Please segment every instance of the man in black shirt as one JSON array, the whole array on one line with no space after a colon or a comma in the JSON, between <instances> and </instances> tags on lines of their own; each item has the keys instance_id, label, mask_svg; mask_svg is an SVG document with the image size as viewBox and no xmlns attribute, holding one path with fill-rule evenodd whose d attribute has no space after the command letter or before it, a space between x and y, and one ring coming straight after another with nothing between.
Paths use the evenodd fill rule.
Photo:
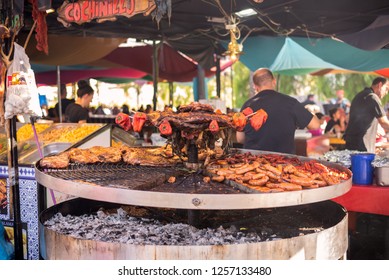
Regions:
<instances>
[{"instance_id":1,"label":"man in black shirt","mask_svg":"<svg viewBox=\"0 0 389 280\"><path fill-rule=\"evenodd\" d=\"M253 76L253 82L257 94L244 103L241 109L242 111L249 106L255 112L260 109L265 110L268 115L267 120L257 132L248 124L246 125L243 132L237 132L237 142L245 144L242 146L246 149L252 149L294 154L295 150L294 137L297 128L319 129L320 123L318 118L307 110L297 99L275 91L276 85L276 81L271 71L264 68L257 69Z\"/></svg>"},{"instance_id":2,"label":"man in black shirt","mask_svg":"<svg viewBox=\"0 0 389 280\"><path fill-rule=\"evenodd\" d=\"M349 150L367 151L371 153L375 153L375 147L378 124L382 126L387 133L389 130L389 123L382 105L381 100L387 93L388 89L388 84L386 79L382 77L378 77L373 80L371 87L366 88L355 96L352 101L350 110L349 121L345 132L344 139L346 142L345 148Z\"/></svg>"}]
</instances>

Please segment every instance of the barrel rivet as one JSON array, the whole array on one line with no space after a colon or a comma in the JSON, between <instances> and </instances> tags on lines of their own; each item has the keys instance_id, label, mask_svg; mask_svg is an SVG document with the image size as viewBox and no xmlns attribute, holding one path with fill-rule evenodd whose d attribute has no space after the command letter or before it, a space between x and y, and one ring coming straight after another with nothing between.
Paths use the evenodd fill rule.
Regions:
<instances>
[{"instance_id":1,"label":"barrel rivet","mask_svg":"<svg viewBox=\"0 0 389 280\"><path fill-rule=\"evenodd\" d=\"M198 198L193 198L192 200L192 204L196 206L199 206L201 204L201 200Z\"/></svg>"}]
</instances>

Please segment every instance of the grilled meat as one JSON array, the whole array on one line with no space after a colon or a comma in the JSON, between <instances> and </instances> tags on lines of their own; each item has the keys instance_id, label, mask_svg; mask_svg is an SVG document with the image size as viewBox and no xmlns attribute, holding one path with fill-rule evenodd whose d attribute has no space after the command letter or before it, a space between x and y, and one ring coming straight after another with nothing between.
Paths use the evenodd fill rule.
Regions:
<instances>
[{"instance_id":1,"label":"grilled meat","mask_svg":"<svg viewBox=\"0 0 389 280\"><path fill-rule=\"evenodd\" d=\"M103 163L116 163L123 162L134 165L162 166L166 165L167 166L175 164L179 160L178 157L173 155L171 149L159 148L139 148L124 146L118 147L108 147L96 146L86 149L74 148L66 152L53 156L44 157L40 162L40 166L46 168L64 169L68 167L70 163L86 164Z\"/></svg>"},{"instance_id":2,"label":"grilled meat","mask_svg":"<svg viewBox=\"0 0 389 280\"><path fill-rule=\"evenodd\" d=\"M138 148L122 147L122 157L124 162L129 164L136 165L160 166L165 166L174 164L178 161L174 158L168 158L164 157L160 149L150 148L152 149L142 148Z\"/></svg>"},{"instance_id":3,"label":"grilled meat","mask_svg":"<svg viewBox=\"0 0 389 280\"><path fill-rule=\"evenodd\" d=\"M90 152L96 156L100 162L109 163L117 163L121 161L122 157L120 148L112 147L111 147L94 146L89 149Z\"/></svg>"},{"instance_id":4,"label":"grilled meat","mask_svg":"<svg viewBox=\"0 0 389 280\"><path fill-rule=\"evenodd\" d=\"M89 164L96 163L100 162L100 161L97 155L92 153L90 150L91 149L86 149L74 148L69 151L69 156L70 162L84 164Z\"/></svg>"},{"instance_id":5,"label":"grilled meat","mask_svg":"<svg viewBox=\"0 0 389 280\"><path fill-rule=\"evenodd\" d=\"M69 164L69 154L68 152L64 152L54 156L45 157L40 161L40 165L43 167L48 168L54 168L58 169L67 168Z\"/></svg>"},{"instance_id":6,"label":"grilled meat","mask_svg":"<svg viewBox=\"0 0 389 280\"><path fill-rule=\"evenodd\" d=\"M204 112L211 112L211 114L214 110L214 108L209 104L204 104L197 102L193 102L187 105L181 105L179 109L179 112L195 112L199 111Z\"/></svg>"}]
</instances>

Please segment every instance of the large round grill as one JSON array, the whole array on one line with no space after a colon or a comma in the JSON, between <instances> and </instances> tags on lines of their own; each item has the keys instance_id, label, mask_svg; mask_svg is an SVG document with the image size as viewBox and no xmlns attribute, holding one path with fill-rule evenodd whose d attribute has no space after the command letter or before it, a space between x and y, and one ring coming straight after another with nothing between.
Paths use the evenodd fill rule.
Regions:
<instances>
[{"instance_id":1,"label":"large round grill","mask_svg":"<svg viewBox=\"0 0 389 280\"><path fill-rule=\"evenodd\" d=\"M326 162L321 162L325 165L337 168L350 175L348 179L336 185L305 190L274 193L258 193L232 181L218 182L204 182L204 177L208 175L201 170L188 169L185 165L180 164L173 166L136 166L122 163L118 164L94 164L88 165L72 164L66 169L43 169L37 161L35 168L37 181L46 187L64 193L79 197L54 206L44 211L39 219L45 236L41 239L44 258L51 259L288 259L292 258L315 259L337 259L344 256L347 246L347 214L342 207L328 200L346 193L351 187L351 173L347 168ZM59 213L73 215L92 214L101 207L108 209L126 206L132 210L141 208L148 213L145 217L172 224L184 223L199 229L225 227L233 227L239 232L249 231L263 238L259 241L241 244L219 244L199 245L195 244L163 245L119 243L79 238L55 231L45 226L45 222ZM170 176L177 179L169 183ZM303 157L297 157L302 161L309 160ZM70 246L73 248L72 252L65 249Z\"/></svg>"}]
</instances>

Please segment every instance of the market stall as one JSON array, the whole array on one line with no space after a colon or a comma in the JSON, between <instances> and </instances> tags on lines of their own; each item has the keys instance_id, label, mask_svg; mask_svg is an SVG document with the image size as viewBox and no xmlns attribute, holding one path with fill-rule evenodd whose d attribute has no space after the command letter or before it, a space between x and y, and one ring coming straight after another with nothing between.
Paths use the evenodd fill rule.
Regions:
<instances>
[{"instance_id":1,"label":"market stall","mask_svg":"<svg viewBox=\"0 0 389 280\"><path fill-rule=\"evenodd\" d=\"M23 236L23 245L24 259L39 259L39 239L38 218L39 212L46 208L59 202L64 199L63 194L54 192L50 189L40 189L35 177L34 163L44 156L55 154L72 147L87 147L98 144L107 146L111 144L111 127L104 124L85 124L81 125L77 124L35 124L38 135L39 143L35 141L31 124L26 124L18 123L17 127L19 166L21 220ZM10 191L8 182L9 174L7 162L8 160L7 153L5 146L0 155L0 180L4 183L4 187L1 191L0 219L4 225L9 236L14 237L14 226L13 203L11 199ZM5 133L1 141L6 140ZM41 198L48 198L44 200Z\"/></svg>"}]
</instances>

